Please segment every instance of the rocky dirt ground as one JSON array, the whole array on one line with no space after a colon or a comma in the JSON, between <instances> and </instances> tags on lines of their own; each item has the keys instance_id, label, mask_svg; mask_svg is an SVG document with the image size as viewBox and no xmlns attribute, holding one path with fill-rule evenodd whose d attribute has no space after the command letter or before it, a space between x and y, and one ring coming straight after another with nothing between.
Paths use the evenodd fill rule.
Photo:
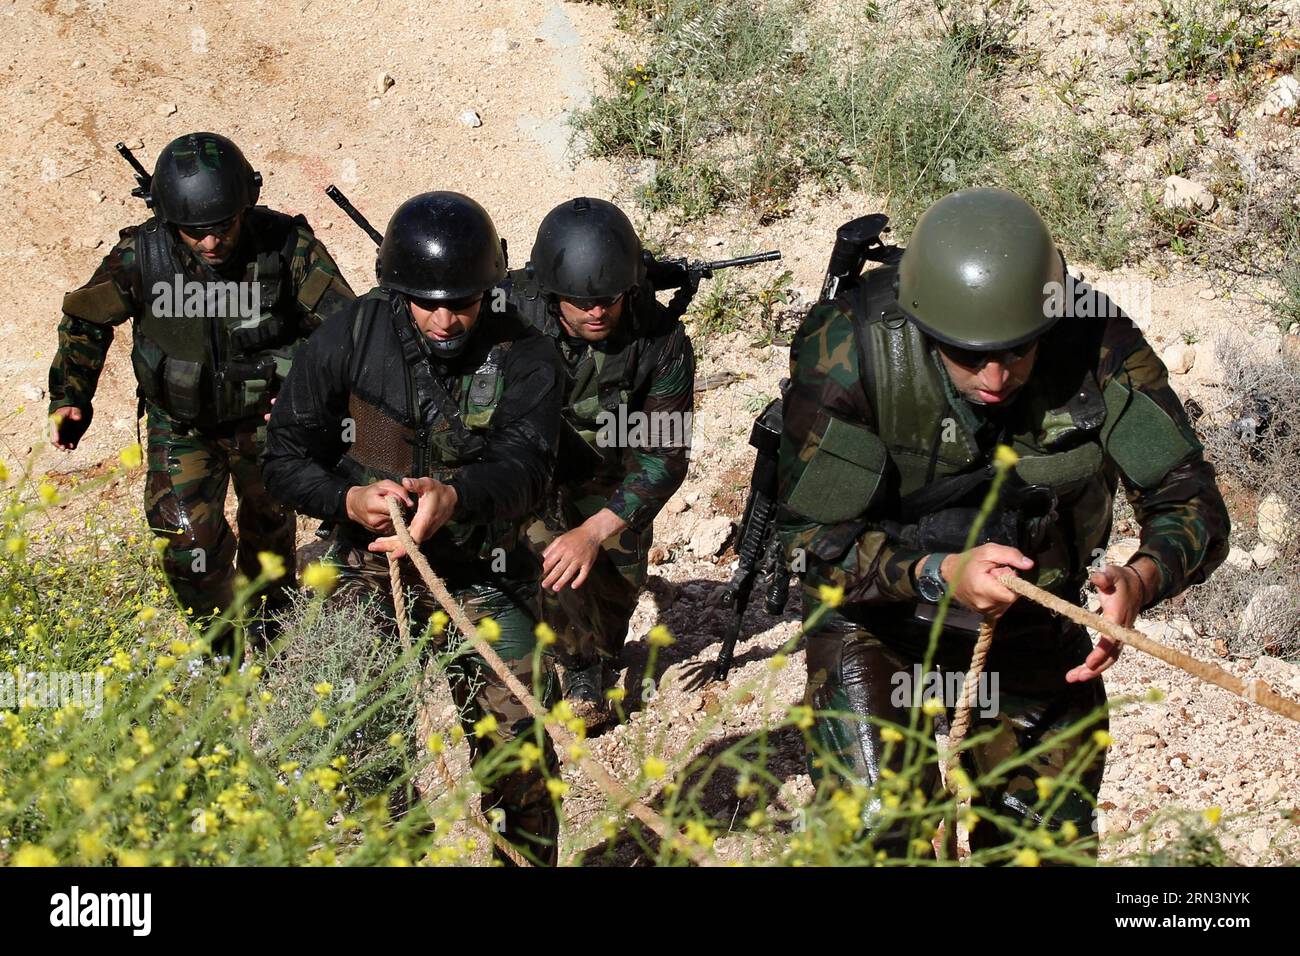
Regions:
<instances>
[{"instance_id":1,"label":"rocky dirt ground","mask_svg":"<svg viewBox=\"0 0 1300 956\"><path fill-rule=\"evenodd\" d=\"M555 203L579 193L613 198L628 207L643 166L588 160L570 142L567 117L599 87L607 49L628 44L607 7L534 0L506 5L460 0L433 5L385 0L208 3L0 0L0 47L6 78L0 98L7 121L0 133L0 256L10 305L0 313L0 454L11 463L43 448L45 374L54 348L60 295L83 282L123 226L145 218L126 167L111 148L118 139L136 147L147 165L170 138L192 129L214 129L234 137L265 176L264 202L309 217L355 287L367 288L374 264L370 242L324 197L323 186L336 182L379 226L404 197L433 187L464 190L486 205L521 263L539 218ZM701 380L718 371L740 374L739 381L698 394L693 465L686 484L656 525L657 562L633 624L624 679L633 698L642 681L650 626L664 622L680 640L659 657L666 665L653 698L635 705L629 723L594 739L591 752L619 774L632 777L644 746L679 756L715 749L761 726L768 708L779 712L802 696L802 653L774 673L766 660L797 628L797 595L779 621L753 610L729 686L772 682L719 714L726 690L685 688L690 662L714 657L726 620L716 601L735 559L723 542L741 510L750 461L748 427L787 369L788 350L755 330L697 339ZM1242 864L1293 859L1300 727L1130 651L1105 678L1111 697L1141 697L1153 686L1166 691L1163 702L1125 704L1112 719L1114 743L1102 795L1108 858L1122 857L1150 816L1167 807L1222 807L1229 851ZM1260 302L1267 289L1254 281L1162 268L1101 273L1081 264L1096 285L1148 303L1144 327L1175 368L1180 393L1213 396L1219 377L1211 344L1230 328L1264 354L1297 345L1272 323ZM647 235L678 253L703 258L780 247L800 303L814 297L836 225L880 204L873 196L805 194L787 218L762 228L743 215L685 226L643 221ZM42 453L38 468L66 476L91 474L136 438L128 332L122 329L101 383L95 425L75 454ZM1026 109L1081 52L1121 33L1101 15L1128 16L1132 4L1037 3L1026 40L1042 49L1042 84L1027 83ZM1276 658L1223 660L1215 656L1215 633L1178 619L1176 610L1146 626L1175 646L1300 698L1300 668ZM795 806L811 793L798 737L778 734L770 768L785 782L780 801ZM1260 117L1243 146L1263 154L1296 147L1296 129ZM596 814L601 804L592 786L566 770L575 788L568 805L573 827ZM713 784L706 805L719 821L732 820L738 801L726 780ZM130 502L139 494L138 478L105 490ZM1247 550L1258 544L1249 521L1237 543ZM635 863L635 847L621 847L612 861ZM1105 94L1084 108L1113 109ZM1133 179L1160 182L1154 166ZM1151 96L1180 96L1176 89L1151 89Z\"/></svg>"}]
</instances>

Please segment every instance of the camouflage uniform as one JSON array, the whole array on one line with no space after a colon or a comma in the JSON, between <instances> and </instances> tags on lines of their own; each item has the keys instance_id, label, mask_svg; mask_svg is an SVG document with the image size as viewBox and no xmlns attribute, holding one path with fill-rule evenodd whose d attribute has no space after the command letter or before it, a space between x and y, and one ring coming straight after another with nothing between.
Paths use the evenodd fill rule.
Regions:
<instances>
[{"instance_id":1,"label":"camouflage uniform","mask_svg":"<svg viewBox=\"0 0 1300 956\"><path fill-rule=\"evenodd\" d=\"M494 648L523 684L532 688L536 647L534 603L538 577L537 562L519 539L521 524L540 500L553 464L559 413L561 373L550 342L532 333L515 312L489 312L487 298L464 355L445 360L429 352L403 300L373 289L346 315L325 325L303 350L273 411L263 467L272 491L304 512L338 523L327 559L341 569L340 584L330 601L371 601L381 629L395 638L387 557L367 549L376 536L347 517L346 494L351 487L410 476L431 476L458 489L459 500L451 521L421 545L422 552L473 621L491 615L502 631ZM476 767L500 744L538 732L530 713L476 654L459 654L447 671ZM506 838L538 860L554 863L559 823L541 768L496 774L485 782L484 809L504 809ZM418 635L438 607L408 561L401 562L413 632ZM553 669L543 661L537 696L545 707L553 703ZM487 716L495 717L496 729L477 737L474 725ZM447 650L454 628L430 641L433 649ZM544 756L553 773L557 763L547 740Z\"/></svg>"},{"instance_id":2,"label":"camouflage uniform","mask_svg":"<svg viewBox=\"0 0 1300 956\"><path fill-rule=\"evenodd\" d=\"M926 515L906 514L908 498L946 478L985 469L996 444L1007 444L1021 456L1009 486L1046 485L1055 505L1048 518L1023 522L1012 497L992 521L1021 526L1012 543L1036 562L1027 579L1072 602L1079 602L1088 572L1109 542L1114 494L1120 481L1142 527L1139 554L1156 562L1160 581L1148 607L1203 579L1225 558L1229 519L1215 481L1160 361L1128 317L1062 320L1040 340L1033 374L1014 400L998 411L965 403L951 382L931 341L900 313L893 293L893 266L870 271L845 297L813 307L791 346L792 385L785 399L780 465L779 533L796 567L804 556L804 613L816 608L821 584L844 588L844 602L808 637L808 705L845 716L819 715L814 734L851 775L872 784L879 776L880 727L864 720L869 716L906 726L910 710L891 702L893 679L924 659L930 629L910 569L926 553L957 550L924 539ZM1092 713L1106 701L1101 680L1067 685L1063 676L1092 650L1086 631L1022 599L1000 619L985 671L998 674L1002 691L997 718L974 718L969 738L997 725L994 741L969 751L968 768L983 771ZM1035 824L1035 777L1056 777L1103 719L1021 767L977 801ZM937 643L935 670L966 672L979 619L955 605ZM1103 768L1101 758L1081 773L1090 800L1074 794L1046 824L1055 829L1069 820L1087 834ZM989 485L986 480L959 502L962 536ZM981 825L971 836L976 849L1005 840L993 825ZM876 845L900 852L907 835L885 832ZM938 786L933 767L925 787Z\"/></svg>"},{"instance_id":3,"label":"camouflage uniform","mask_svg":"<svg viewBox=\"0 0 1300 956\"><path fill-rule=\"evenodd\" d=\"M261 343L240 335L248 320L211 309L196 318L203 341L218 340L225 360L268 357L270 371L256 371L233 401L249 400L236 418L211 405L211 397L198 383L185 397L190 408L179 413L177 392L167 391L164 351L141 330L154 299L147 291L137 244L146 232L167 242L156 219L124 230L87 284L65 296L57 351L50 372L50 409L77 406L88 416L116 325L134 319L132 360L148 428L145 503L149 526L168 543L163 556L164 570L181 603L198 614L226 608L232 601L236 553L238 570L251 579L259 574L258 552L269 551L282 557L289 572L266 596L271 607L282 600L284 590L294 587L295 514L267 494L256 462L265 438L263 416L297 345L328 316L343 309L354 296L322 243L315 238L305 219L254 206L244 214L240 243L230 263L215 271L202 263L175 237L170 238L178 279L203 283L209 289L226 282L258 283L262 327L273 329ZM230 479L239 497L238 546L223 512Z\"/></svg>"},{"instance_id":4,"label":"camouflage uniform","mask_svg":"<svg viewBox=\"0 0 1300 956\"><path fill-rule=\"evenodd\" d=\"M639 287L625 303L625 314L609 339L594 344L565 334L556 307L515 273L512 299L536 327L555 341L567 373L567 394L563 411L566 429L561 437L558 466L545 511L527 530L527 539L538 557L552 541L607 507L628 524L623 531L605 541L582 588L542 591L542 618L557 632L564 665L581 667L597 660L617 668L632 614L647 577L654 518L681 485L687 472L694 387L694 353L683 325L655 301L648 285ZM640 440L629 430L627 446L618 446L615 427L623 414L641 412L649 422L676 423Z\"/></svg>"}]
</instances>

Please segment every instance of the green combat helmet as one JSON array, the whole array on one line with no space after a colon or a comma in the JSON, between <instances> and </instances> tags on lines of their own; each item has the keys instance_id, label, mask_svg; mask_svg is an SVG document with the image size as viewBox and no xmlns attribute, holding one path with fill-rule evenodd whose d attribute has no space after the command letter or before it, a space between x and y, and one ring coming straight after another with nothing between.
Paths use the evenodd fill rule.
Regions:
<instances>
[{"instance_id":1,"label":"green combat helmet","mask_svg":"<svg viewBox=\"0 0 1300 956\"><path fill-rule=\"evenodd\" d=\"M903 313L929 336L943 343L972 350L992 351L1013 348L1044 334L1057 320L1064 281L1064 263L1043 220L1025 200L1010 191L991 188L972 188L951 193L934 203L921 216L898 266L898 301Z\"/></svg>"}]
</instances>

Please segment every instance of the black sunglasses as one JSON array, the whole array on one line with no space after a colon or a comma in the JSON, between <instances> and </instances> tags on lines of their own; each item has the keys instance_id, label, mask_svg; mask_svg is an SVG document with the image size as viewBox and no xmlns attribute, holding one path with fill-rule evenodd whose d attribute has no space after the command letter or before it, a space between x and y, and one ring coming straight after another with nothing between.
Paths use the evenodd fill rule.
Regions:
<instances>
[{"instance_id":1,"label":"black sunglasses","mask_svg":"<svg viewBox=\"0 0 1300 956\"><path fill-rule=\"evenodd\" d=\"M203 226L182 225L176 227L185 235L197 240L201 240L209 235L225 236L231 232L240 216L236 215L217 223Z\"/></svg>"},{"instance_id":2,"label":"black sunglasses","mask_svg":"<svg viewBox=\"0 0 1300 956\"><path fill-rule=\"evenodd\" d=\"M1010 364L1027 356L1036 347L1037 339L1032 339L1015 347L998 350L972 350L940 343L939 347L942 352L957 364L965 368L977 369L994 360L1000 360L1000 364Z\"/></svg>"},{"instance_id":3,"label":"black sunglasses","mask_svg":"<svg viewBox=\"0 0 1300 956\"><path fill-rule=\"evenodd\" d=\"M623 299L626 293L620 293L613 296L583 298L577 297L561 297L565 301L584 311L597 307L610 308Z\"/></svg>"},{"instance_id":4,"label":"black sunglasses","mask_svg":"<svg viewBox=\"0 0 1300 956\"><path fill-rule=\"evenodd\" d=\"M457 312L465 311L483 299L483 294L474 294L453 299L436 299L412 298L412 301L429 311L435 311L440 308L445 308L450 311Z\"/></svg>"}]
</instances>

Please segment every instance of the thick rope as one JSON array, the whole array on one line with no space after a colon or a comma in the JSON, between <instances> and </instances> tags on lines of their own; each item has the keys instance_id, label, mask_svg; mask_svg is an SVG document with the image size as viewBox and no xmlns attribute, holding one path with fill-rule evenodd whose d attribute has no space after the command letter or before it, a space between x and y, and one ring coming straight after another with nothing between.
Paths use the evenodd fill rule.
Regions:
<instances>
[{"instance_id":1,"label":"thick rope","mask_svg":"<svg viewBox=\"0 0 1300 956\"><path fill-rule=\"evenodd\" d=\"M977 686L982 674L995 631L995 621L987 618L981 622L971 661L962 688L962 698L957 704L949 734L949 754L946 777L949 789L955 794L957 789L953 781L952 771L958 764L956 752L967 735L971 722L971 714L977 698Z\"/></svg>"},{"instance_id":2,"label":"thick rope","mask_svg":"<svg viewBox=\"0 0 1300 956\"><path fill-rule=\"evenodd\" d=\"M408 654L412 648L408 616L401 577L399 560L389 553L389 572L395 616L403 649ZM468 807L472 823L489 838L491 842L518 866L527 867L533 865L491 825L479 808L471 803ZM447 765L441 753L435 755L435 767L448 793L457 789L457 782ZM427 674L422 671L417 690L418 700L426 700L428 687ZM423 718L416 729L421 740L427 739L432 728Z\"/></svg>"},{"instance_id":3,"label":"thick rope","mask_svg":"<svg viewBox=\"0 0 1300 956\"><path fill-rule=\"evenodd\" d=\"M389 496L387 504L396 535L423 581L443 609L476 652L513 694L543 726L560 753L571 757L578 739L562 724L555 721L511 671L487 641L483 639L460 605L451 595L410 536L397 499ZM601 765L579 750L575 761L591 780L605 792L618 808L627 810L663 840L681 848L700 866L716 865L715 859L687 838L676 833L663 817L640 801Z\"/></svg>"},{"instance_id":4,"label":"thick rope","mask_svg":"<svg viewBox=\"0 0 1300 956\"><path fill-rule=\"evenodd\" d=\"M1244 680L1223 669L1166 646L1133 629L1120 626L1037 587L1011 574L1006 574L999 579L1009 589L1077 623L1092 629L1116 641L1155 657L1203 681L1217 685L1246 700L1273 711L1300 723L1300 704L1279 695L1263 680Z\"/></svg>"}]
</instances>

